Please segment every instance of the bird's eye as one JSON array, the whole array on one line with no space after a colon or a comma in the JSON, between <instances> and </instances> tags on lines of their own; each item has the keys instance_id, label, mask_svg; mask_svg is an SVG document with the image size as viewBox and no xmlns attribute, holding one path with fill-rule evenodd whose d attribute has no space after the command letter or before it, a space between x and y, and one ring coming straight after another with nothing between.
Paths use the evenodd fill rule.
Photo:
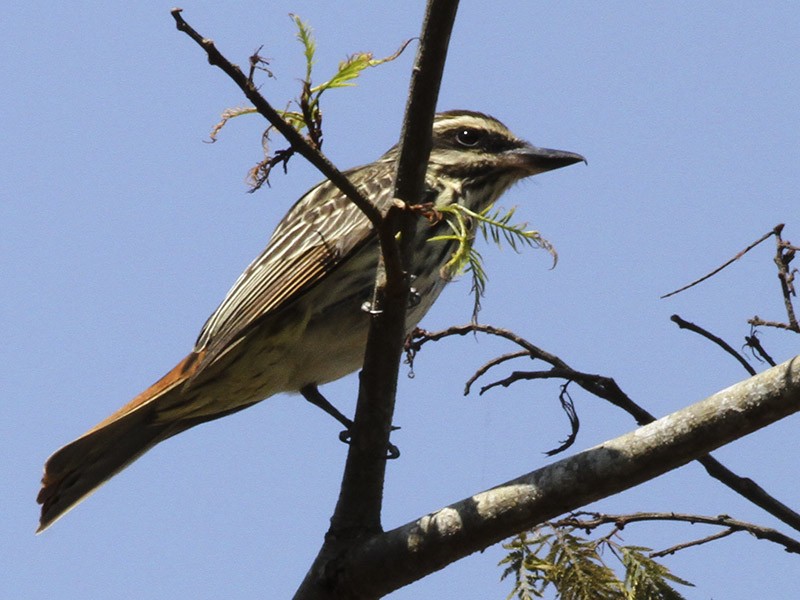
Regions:
<instances>
[{"instance_id":1,"label":"bird's eye","mask_svg":"<svg viewBox=\"0 0 800 600\"><path fill-rule=\"evenodd\" d=\"M458 131L456 135L456 140L461 146L468 147L474 147L478 145L483 136L480 130L469 128L465 128Z\"/></svg>"}]
</instances>

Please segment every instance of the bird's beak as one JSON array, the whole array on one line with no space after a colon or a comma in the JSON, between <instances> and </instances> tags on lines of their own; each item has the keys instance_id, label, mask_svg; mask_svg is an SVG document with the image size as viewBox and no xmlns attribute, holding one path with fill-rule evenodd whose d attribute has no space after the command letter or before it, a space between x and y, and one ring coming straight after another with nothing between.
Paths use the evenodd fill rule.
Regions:
<instances>
[{"instance_id":1,"label":"bird's beak","mask_svg":"<svg viewBox=\"0 0 800 600\"><path fill-rule=\"evenodd\" d=\"M507 151L506 154L511 164L523 171L529 176L564 167L579 162L587 162L585 158L581 155L576 153L566 151L535 147L536 146L528 145L523 147Z\"/></svg>"}]
</instances>

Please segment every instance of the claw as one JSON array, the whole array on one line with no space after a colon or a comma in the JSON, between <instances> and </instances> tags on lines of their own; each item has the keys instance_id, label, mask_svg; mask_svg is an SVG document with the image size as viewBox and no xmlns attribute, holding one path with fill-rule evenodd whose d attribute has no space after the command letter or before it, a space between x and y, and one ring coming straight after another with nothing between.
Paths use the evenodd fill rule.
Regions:
<instances>
[{"instance_id":1,"label":"claw","mask_svg":"<svg viewBox=\"0 0 800 600\"><path fill-rule=\"evenodd\" d=\"M389 442L385 456L385 460L393 460L400 457L400 449L395 445ZM352 432L348 429L340 432L338 437L341 442L349 445L352 440ZM396 430L401 428L393 426L392 431Z\"/></svg>"},{"instance_id":2,"label":"claw","mask_svg":"<svg viewBox=\"0 0 800 600\"><path fill-rule=\"evenodd\" d=\"M379 309L372 309L373 305L370 301L365 301L361 306L361 310L371 315L377 315L382 313L383 311Z\"/></svg>"}]
</instances>

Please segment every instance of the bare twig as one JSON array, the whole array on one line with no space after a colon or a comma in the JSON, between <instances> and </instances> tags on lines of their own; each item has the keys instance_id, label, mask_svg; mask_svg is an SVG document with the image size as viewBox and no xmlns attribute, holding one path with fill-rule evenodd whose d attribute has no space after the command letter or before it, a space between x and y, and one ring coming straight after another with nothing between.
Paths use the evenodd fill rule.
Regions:
<instances>
[{"instance_id":1,"label":"bare twig","mask_svg":"<svg viewBox=\"0 0 800 600\"><path fill-rule=\"evenodd\" d=\"M794 286L794 279L798 269L791 269L790 265L800 247L795 246L786 241L781 238L780 232L777 233L777 249L774 261L778 267L783 296L789 324L793 331L800 333L800 326L795 315L791 297L796 296L796 292Z\"/></svg>"},{"instance_id":2,"label":"bare twig","mask_svg":"<svg viewBox=\"0 0 800 600\"><path fill-rule=\"evenodd\" d=\"M755 247L773 235L779 235L784 224L780 224L744 249L720 266L709 273L691 283L671 292L661 296L662 299L678 294L706 280L715 275L734 262L738 260Z\"/></svg>"},{"instance_id":3,"label":"bare twig","mask_svg":"<svg viewBox=\"0 0 800 600\"><path fill-rule=\"evenodd\" d=\"M216 66L224 72L235 82L261 115L269 121L286 139L294 150L300 154L313 165L359 208L367 217L376 229L379 230L382 218L379 212L323 154L314 148L300 133L287 123L260 93L251 79L219 52L212 40L202 36L183 19L181 8L176 8L171 11L178 30L184 32L206 52L209 64ZM383 248L385 240L381 239Z\"/></svg>"},{"instance_id":4,"label":"bare twig","mask_svg":"<svg viewBox=\"0 0 800 600\"><path fill-rule=\"evenodd\" d=\"M674 554L678 551L712 542L729 536L736 532L738 530L731 528L694 540L688 542L680 543L660 551L652 552L648 555L652 558L657 558Z\"/></svg>"},{"instance_id":5,"label":"bare twig","mask_svg":"<svg viewBox=\"0 0 800 600\"><path fill-rule=\"evenodd\" d=\"M789 323L785 323L777 321L767 320L763 319L756 315L747 321L748 324L758 327L761 326L770 327L800 333L800 328L796 327Z\"/></svg>"},{"instance_id":6,"label":"bare twig","mask_svg":"<svg viewBox=\"0 0 800 600\"><path fill-rule=\"evenodd\" d=\"M767 540L782 545L787 552L800 554L800 542L774 529L743 521L733 519L727 515L720 515L715 517L692 514L668 512L640 512L622 515L605 514L594 512L578 511L565 518L549 522L552 527L570 527L588 532L605 524L613 524L616 530L623 530L629 523L661 521L696 523L726 527L728 533L719 534L683 545L652 553L651 558L671 554L680 549L713 540L731 533L741 531L749 532L757 538Z\"/></svg>"},{"instance_id":7,"label":"bare twig","mask_svg":"<svg viewBox=\"0 0 800 600\"><path fill-rule=\"evenodd\" d=\"M753 352L755 354L771 366L775 366L777 364L771 356L766 352L757 336L754 333L749 336L745 336L745 345L750 348Z\"/></svg>"},{"instance_id":8,"label":"bare twig","mask_svg":"<svg viewBox=\"0 0 800 600\"><path fill-rule=\"evenodd\" d=\"M788 330L800 334L800 325L795 314L792 298L796 296L794 281L797 269L791 269L790 265L800 248L782 239L780 229L776 235L776 254L773 260L778 268L778 277L780 281L784 304L787 314L787 323L765 320L755 316L747 321L753 326L766 326Z\"/></svg>"},{"instance_id":9,"label":"bare twig","mask_svg":"<svg viewBox=\"0 0 800 600\"><path fill-rule=\"evenodd\" d=\"M495 358L489 361L476 370L476 371L466 382L464 390L464 396L469 395L473 383L492 368L504 362L518 358L529 356L529 352L525 350L520 350L520 351L508 353ZM480 393L484 393L482 389Z\"/></svg>"},{"instance_id":10,"label":"bare twig","mask_svg":"<svg viewBox=\"0 0 800 600\"><path fill-rule=\"evenodd\" d=\"M255 82L253 80L256 69L265 72L269 78L274 78L274 74L272 72L267 66L269 64L269 60L261 57L259 53L263 48L262 44L249 58L249 62L250 66L247 79L251 84Z\"/></svg>"},{"instance_id":11,"label":"bare twig","mask_svg":"<svg viewBox=\"0 0 800 600\"><path fill-rule=\"evenodd\" d=\"M709 332L705 329L695 324L682 319L678 314L673 314L670 319L683 329L687 329L696 333L710 340L737 359L743 367L751 376L756 374L756 370L748 363L746 359L726 342L717 336Z\"/></svg>"}]
</instances>

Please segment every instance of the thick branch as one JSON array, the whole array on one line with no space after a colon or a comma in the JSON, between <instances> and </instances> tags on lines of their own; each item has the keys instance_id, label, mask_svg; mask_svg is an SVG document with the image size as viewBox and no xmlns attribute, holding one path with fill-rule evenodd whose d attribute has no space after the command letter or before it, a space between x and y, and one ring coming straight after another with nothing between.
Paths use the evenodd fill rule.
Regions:
<instances>
[{"instance_id":1,"label":"thick branch","mask_svg":"<svg viewBox=\"0 0 800 600\"><path fill-rule=\"evenodd\" d=\"M404 255L401 269L385 261L386 280L379 314L375 315L367 345L353 433L353 442L345 470L341 496L332 520L331 532L336 533L355 524L380 527L380 514L385 465L383 454L387 446L393 412L396 383L405 332L405 312L408 301L408 284L404 267L407 262ZM422 32L410 90L411 99L406 115L399 162L406 175L406 186L412 195L402 199L415 203L421 199L429 152L435 106L449 38L457 2L439 0L430 3ZM388 233L393 239L398 229L401 212L390 213L382 226L396 228ZM403 230L402 238L405 242L412 232ZM421 151L418 145L428 146L428 153ZM416 217L408 213L409 220Z\"/></svg>"},{"instance_id":2,"label":"thick branch","mask_svg":"<svg viewBox=\"0 0 800 600\"><path fill-rule=\"evenodd\" d=\"M337 585L338 560L353 544L381 530L381 512L386 464L399 368L406 332L405 317L409 296L407 265L415 215L406 209L407 204L419 204L423 196L435 108L450 35L458 4L457 0L429 0L411 82L410 95L402 134L395 195L400 200L389 211L380 226L379 237L394 242L399 232L401 249L397 257L384 251L385 284L376 296L379 312L373 318L368 337L350 446L339 497L325 542L294 598L370 598Z\"/></svg>"},{"instance_id":3,"label":"thick branch","mask_svg":"<svg viewBox=\"0 0 800 600\"><path fill-rule=\"evenodd\" d=\"M408 352L411 359L424 343L441 339L453 335L464 335L477 331L505 338L525 349L532 358L539 359L553 366L548 372L518 372L496 384L501 385L519 380L558 377L574 381L587 391L611 403L632 415L640 426L656 421L654 416L629 398L612 378L576 371L567 365L562 359L538 347L511 331L487 325L469 324L431 333L420 330L415 334L415 340L409 344ZM696 459L710 475L761 508L800 532L800 515L789 507L772 496L750 478L739 476L710 455ZM489 386L486 386L481 390L482 394Z\"/></svg>"},{"instance_id":4,"label":"thick branch","mask_svg":"<svg viewBox=\"0 0 800 600\"><path fill-rule=\"evenodd\" d=\"M800 410L800 356L720 392L709 398L620 437L468 498L374 538L353 549L338 567L341 584L354 591L354 597L379 597L421 578L461 558L544 521L639 484L685 464L717 448Z\"/></svg>"}]
</instances>

